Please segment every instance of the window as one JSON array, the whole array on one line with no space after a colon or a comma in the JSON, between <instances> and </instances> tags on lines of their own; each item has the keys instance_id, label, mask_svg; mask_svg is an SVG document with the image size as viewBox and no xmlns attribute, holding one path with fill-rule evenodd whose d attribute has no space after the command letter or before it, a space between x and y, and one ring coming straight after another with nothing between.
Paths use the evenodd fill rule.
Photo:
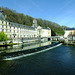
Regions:
<instances>
[{"instance_id":1,"label":"window","mask_svg":"<svg viewBox=\"0 0 75 75\"><path fill-rule=\"evenodd\" d=\"M34 36L35 38L35 33Z\"/></svg>"},{"instance_id":2,"label":"window","mask_svg":"<svg viewBox=\"0 0 75 75\"><path fill-rule=\"evenodd\" d=\"M10 37L11 39L11 34Z\"/></svg>"},{"instance_id":3,"label":"window","mask_svg":"<svg viewBox=\"0 0 75 75\"><path fill-rule=\"evenodd\" d=\"M3 20L2 23L3 25Z\"/></svg>"},{"instance_id":4,"label":"window","mask_svg":"<svg viewBox=\"0 0 75 75\"><path fill-rule=\"evenodd\" d=\"M4 29L2 29L2 32L4 32Z\"/></svg>"},{"instance_id":5,"label":"window","mask_svg":"<svg viewBox=\"0 0 75 75\"><path fill-rule=\"evenodd\" d=\"M6 31L7 33L7 28Z\"/></svg>"},{"instance_id":6,"label":"window","mask_svg":"<svg viewBox=\"0 0 75 75\"><path fill-rule=\"evenodd\" d=\"M6 24L7 26L7 21Z\"/></svg>"},{"instance_id":7,"label":"window","mask_svg":"<svg viewBox=\"0 0 75 75\"><path fill-rule=\"evenodd\" d=\"M2 24L2 29L4 27Z\"/></svg>"},{"instance_id":8,"label":"window","mask_svg":"<svg viewBox=\"0 0 75 75\"><path fill-rule=\"evenodd\" d=\"M11 33L11 30L10 31Z\"/></svg>"},{"instance_id":9,"label":"window","mask_svg":"<svg viewBox=\"0 0 75 75\"><path fill-rule=\"evenodd\" d=\"M7 29L7 24L6 27Z\"/></svg>"},{"instance_id":10,"label":"window","mask_svg":"<svg viewBox=\"0 0 75 75\"><path fill-rule=\"evenodd\" d=\"M10 21L9 24L10 26Z\"/></svg>"}]
</instances>

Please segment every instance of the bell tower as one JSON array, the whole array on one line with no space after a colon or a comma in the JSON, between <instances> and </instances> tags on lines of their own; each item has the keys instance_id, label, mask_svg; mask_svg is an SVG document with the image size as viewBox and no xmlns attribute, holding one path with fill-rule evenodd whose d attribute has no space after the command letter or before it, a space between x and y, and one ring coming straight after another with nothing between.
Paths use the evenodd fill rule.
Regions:
<instances>
[{"instance_id":1,"label":"bell tower","mask_svg":"<svg viewBox=\"0 0 75 75\"><path fill-rule=\"evenodd\" d=\"M33 19L33 27L36 28L37 28L37 20L35 19Z\"/></svg>"},{"instance_id":2,"label":"bell tower","mask_svg":"<svg viewBox=\"0 0 75 75\"><path fill-rule=\"evenodd\" d=\"M0 18L1 20L5 20L5 17L4 17L2 8L1 7L0 14Z\"/></svg>"}]
</instances>

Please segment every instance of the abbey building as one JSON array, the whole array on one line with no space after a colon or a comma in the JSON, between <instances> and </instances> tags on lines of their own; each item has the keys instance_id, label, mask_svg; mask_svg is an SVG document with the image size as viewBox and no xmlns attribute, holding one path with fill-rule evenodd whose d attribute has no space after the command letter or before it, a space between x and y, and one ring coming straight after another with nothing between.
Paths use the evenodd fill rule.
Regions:
<instances>
[{"instance_id":1,"label":"abbey building","mask_svg":"<svg viewBox=\"0 0 75 75\"><path fill-rule=\"evenodd\" d=\"M48 28L45 27L37 26L37 20L35 19L33 19L33 25L31 26L24 25L15 23L9 22L4 19L3 13L4 12L0 11L0 31L4 32L7 36L9 40L10 39L14 39L25 38L35 38L42 37L40 38L47 37L51 37L51 29L47 27Z\"/></svg>"}]
</instances>

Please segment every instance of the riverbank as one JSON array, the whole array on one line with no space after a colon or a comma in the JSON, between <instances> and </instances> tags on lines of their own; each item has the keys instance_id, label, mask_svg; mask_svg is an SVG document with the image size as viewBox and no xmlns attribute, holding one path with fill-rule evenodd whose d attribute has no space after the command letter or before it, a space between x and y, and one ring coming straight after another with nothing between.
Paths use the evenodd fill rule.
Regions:
<instances>
[{"instance_id":1,"label":"riverbank","mask_svg":"<svg viewBox=\"0 0 75 75\"><path fill-rule=\"evenodd\" d=\"M75 47L75 40L74 40L62 39L64 40L59 40L59 42L64 44L67 45L74 45Z\"/></svg>"},{"instance_id":2,"label":"riverbank","mask_svg":"<svg viewBox=\"0 0 75 75\"><path fill-rule=\"evenodd\" d=\"M0 47L4 47L16 45L20 44L24 44L33 43L37 41L38 40L29 40L31 41L19 42L12 42L4 41L0 42Z\"/></svg>"},{"instance_id":3,"label":"riverbank","mask_svg":"<svg viewBox=\"0 0 75 75\"><path fill-rule=\"evenodd\" d=\"M48 41L48 38L42 38L44 39L36 38L24 38L23 40L21 39L16 39L5 41L0 42L0 47L4 47L16 45L21 44L25 44L38 42L44 42Z\"/></svg>"},{"instance_id":4,"label":"riverbank","mask_svg":"<svg viewBox=\"0 0 75 75\"><path fill-rule=\"evenodd\" d=\"M64 44L69 45L75 45L75 41L70 41L66 40L68 41L64 41Z\"/></svg>"},{"instance_id":5,"label":"riverbank","mask_svg":"<svg viewBox=\"0 0 75 75\"><path fill-rule=\"evenodd\" d=\"M71 40L65 39L62 41L63 44L68 45L75 45L75 40Z\"/></svg>"}]
</instances>

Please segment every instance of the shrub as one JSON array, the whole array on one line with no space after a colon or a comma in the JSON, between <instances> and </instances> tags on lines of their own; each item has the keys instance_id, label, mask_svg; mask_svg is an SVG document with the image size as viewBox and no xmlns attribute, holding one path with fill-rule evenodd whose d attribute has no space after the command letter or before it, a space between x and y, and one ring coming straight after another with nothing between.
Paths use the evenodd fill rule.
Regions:
<instances>
[{"instance_id":1,"label":"shrub","mask_svg":"<svg viewBox=\"0 0 75 75\"><path fill-rule=\"evenodd\" d=\"M7 37L4 32L0 32L0 41L6 41L7 39Z\"/></svg>"}]
</instances>

